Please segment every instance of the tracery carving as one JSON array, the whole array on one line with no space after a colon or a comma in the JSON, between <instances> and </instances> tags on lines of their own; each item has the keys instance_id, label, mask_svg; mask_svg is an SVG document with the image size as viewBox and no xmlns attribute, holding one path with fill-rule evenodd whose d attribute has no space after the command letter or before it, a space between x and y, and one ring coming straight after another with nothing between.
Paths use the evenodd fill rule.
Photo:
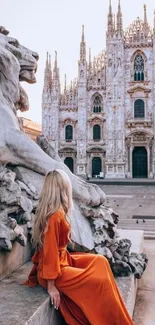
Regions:
<instances>
[{"instance_id":1,"label":"tracery carving","mask_svg":"<svg viewBox=\"0 0 155 325\"><path fill-rule=\"evenodd\" d=\"M134 81L144 81L144 60L143 56L139 53L138 53L135 58L134 61Z\"/></svg>"},{"instance_id":2,"label":"tracery carving","mask_svg":"<svg viewBox=\"0 0 155 325\"><path fill-rule=\"evenodd\" d=\"M95 113L101 113L101 112L103 108L103 100L102 96L98 93L96 93L92 96L91 103L92 111Z\"/></svg>"},{"instance_id":3,"label":"tracery carving","mask_svg":"<svg viewBox=\"0 0 155 325\"><path fill-rule=\"evenodd\" d=\"M133 142L145 142L147 139L146 134L142 134L144 133L140 134L142 133L133 135Z\"/></svg>"},{"instance_id":4,"label":"tracery carving","mask_svg":"<svg viewBox=\"0 0 155 325\"><path fill-rule=\"evenodd\" d=\"M76 127L77 121L78 120L74 120L67 118L65 118L65 119L61 121L61 126L64 127L68 125L72 125L74 129Z\"/></svg>"},{"instance_id":5,"label":"tracery carving","mask_svg":"<svg viewBox=\"0 0 155 325\"><path fill-rule=\"evenodd\" d=\"M88 74L87 81L88 89L104 89L105 87L106 73L105 69L106 65L106 55L105 51L102 51L98 56L94 57L94 59L95 60L91 61L91 57L90 55L88 69Z\"/></svg>"}]
</instances>

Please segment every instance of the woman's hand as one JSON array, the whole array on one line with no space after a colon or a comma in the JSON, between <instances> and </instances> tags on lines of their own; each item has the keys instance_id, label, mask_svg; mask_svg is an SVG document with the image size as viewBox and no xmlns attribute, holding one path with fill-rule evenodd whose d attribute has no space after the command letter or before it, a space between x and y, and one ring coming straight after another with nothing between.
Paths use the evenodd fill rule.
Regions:
<instances>
[{"instance_id":1,"label":"woman's hand","mask_svg":"<svg viewBox=\"0 0 155 325\"><path fill-rule=\"evenodd\" d=\"M51 302L55 309L58 309L60 305L60 294L56 287L54 286L52 286L48 292L51 298Z\"/></svg>"}]
</instances>

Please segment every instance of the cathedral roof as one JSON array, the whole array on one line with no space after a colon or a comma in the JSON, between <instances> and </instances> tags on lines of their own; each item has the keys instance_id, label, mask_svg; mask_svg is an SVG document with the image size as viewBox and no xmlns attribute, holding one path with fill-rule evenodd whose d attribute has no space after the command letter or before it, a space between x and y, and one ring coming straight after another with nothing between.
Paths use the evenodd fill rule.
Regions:
<instances>
[{"instance_id":1,"label":"cathedral roof","mask_svg":"<svg viewBox=\"0 0 155 325\"><path fill-rule=\"evenodd\" d=\"M141 47L146 46L152 46L153 34L153 33L147 21L148 20L141 20L139 17L126 29L125 34L125 43L126 47L130 47L141 46Z\"/></svg>"}]
</instances>

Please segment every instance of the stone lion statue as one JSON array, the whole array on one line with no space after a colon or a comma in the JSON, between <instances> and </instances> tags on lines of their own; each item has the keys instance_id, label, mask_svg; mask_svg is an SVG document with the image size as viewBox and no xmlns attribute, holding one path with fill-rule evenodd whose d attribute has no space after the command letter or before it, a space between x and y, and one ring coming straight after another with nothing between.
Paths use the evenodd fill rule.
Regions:
<instances>
[{"instance_id":1,"label":"stone lion statue","mask_svg":"<svg viewBox=\"0 0 155 325\"><path fill-rule=\"evenodd\" d=\"M24 90L21 86L20 82L25 81L32 84L36 82L35 74L37 69L37 62L39 58L37 53L22 46L16 39L9 36L9 32L3 27L0 27L0 231L0 249L11 251L12 247L12 241L17 240L22 246L26 245L26 239L24 238L23 229L19 230L18 224L26 223L30 235L32 230L35 210L44 175L49 171L59 168L64 170L70 178L73 189L74 208L72 221L75 235L73 235L74 241L84 249L105 255L111 262L111 266L123 258L119 255L125 255L121 251L118 255L119 240L117 234L116 224L118 219L112 210L105 207L104 205L106 197L104 192L96 185L89 184L82 179L72 174L68 167L64 164L44 137L40 137L38 141L39 145L32 141L22 130L17 114L18 110L24 111L29 109L28 97ZM131 273L131 268L127 257L121 266L127 270L127 274ZM85 229L84 237L82 234ZM143 256L142 261L146 259ZM130 256L127 252L126 256Z\"/></svg>"},{"instance_id":2,"label":"stone lion statue","mask_svg":"<svg viewBox=\"0 0 155 325\"><path fill-rule=\"evenodd\" d=\"M97 186L89 184L72 174L65 164L61 162L55 161L40 149L39 146L30 139L20 130L19 123L16 113L15 114L17 108L23 111L28 109L28 103L26 93L25 96L25 101L23 100L24 96L24 91L20 85L20 81L25 81L32 84L36 82L35 73L37 69L37 62L39 57L37 53L27 49L23 46L15 39L8 36L4 28L1 28L0 41L0 72L1 78L0 101L0 162L6 164L10 163L13 165L22 165L39 173L44 174L51 170L58 168L66 171L70 178L73 186L73 196L77 199L86 204L94 206L98 206L104 202L105 198L104 192Z\"/></svg>"}]
</instances>

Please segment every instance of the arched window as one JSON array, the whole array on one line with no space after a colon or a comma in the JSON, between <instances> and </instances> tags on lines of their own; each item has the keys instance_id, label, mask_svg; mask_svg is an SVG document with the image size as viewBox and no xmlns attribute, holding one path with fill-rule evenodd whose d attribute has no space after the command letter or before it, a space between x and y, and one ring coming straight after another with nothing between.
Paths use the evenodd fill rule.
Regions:
<instances>
[{"instance_id":1,"label":"arched window","mask_svg":"<svg viewBox=\"0 0 155 325\"><path fill-rule=\"evenodd\" d=\"M96 125L98 124L94 125L93 130L93 140L98 141L101 139L101 130L100 125Z\"/></svg>"},{"instance_id":2,"label":"arched window","mask_svg":"<svg viewBox=\"0 0 155 325\"><path fill-rule=\"evenodd\" d=\"M72 157L66 157L64 161L64 162L68 167L71 171L73 174L74 172L74 161Z\"/></svg>"},{"instance_id":3,"label":"arched window","mask_svg":"<svg viewBox=\"0 0 155 325\"><path fill-rule=\"evenodd\" d=\"M134 81L144 81L144 60L143 56L139 53L140 54L137 54L134 60Z\"/></svg>"},{"instance_id":4,"label":"arched window","mask_svg":"<svg viewBox=\"0 0 155 325\"><path fill-rule=\"evenodd\" d=\"M96 95L94 99L93 106L93 112L96 113L100 113L101 111L101 99L99 95Z\"/></svg>"},{"instance_id":5,"label":"arched window","mask_svg":"<svg viewBox=\"0 0 155 325\"><path fill-rule=\"evenodd\" d=\"M71 142L73 139L73 127L71 125L67 125L65 129L65 138L67 142Z\"/></svg>"},{"instance_id":6,"label":"arched window","mask_svg":"<svg viewBox=\"0 0 155 325\"><path fill-rule=\"evenodd\" d=\"M134 118L144 118L145 116L145 104L143 100L139 99L135 101L134 106Z\"/></svg>"}]
</instances>

